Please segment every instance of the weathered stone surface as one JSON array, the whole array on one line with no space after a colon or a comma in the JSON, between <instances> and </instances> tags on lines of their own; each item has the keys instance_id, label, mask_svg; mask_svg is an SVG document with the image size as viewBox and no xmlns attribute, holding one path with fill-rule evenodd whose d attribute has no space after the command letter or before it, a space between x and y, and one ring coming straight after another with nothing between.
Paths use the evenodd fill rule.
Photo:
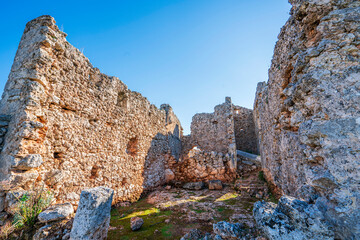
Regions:
<instances>
[{"instance_id":1,"label":"weathered stone surface","mask_svg":"<svg viewBox=\"0 0 360 240\"><path fill-rule=\"evenodd\" d=\"M219 180L210 180L208 183L208 188L211 190L221 190L223 187L223 185L221 181Z\"/></svg>"},{"instance_id":2,"label":"weathered stone surface","mask_svg":"<svg viewBox=\"0 0 360 240\"><path fill-rule=\"evenodd\" d=\"M222 237L223 238L240 238L245 234L244 227L242 224L238 223L229 223L225 221L223 221L213 224L213 229L214 233Z\"/></svg>"},{"instance_id":3,"label":"weathered stone surface","mask_svg":"<svg viewBox=\"0 0 360 240\"><path fill-rule=\"evenodd\" d=\"M235 140L234 118L233 116L234 112L233 108L234 108L230 98L228 97L225 102L225 103L215 106L213 113L199 113L193 116L191 124L191 142L196 145L199 149L206 151L211 151L220 152L224 154L236 149ZM228 149L232 143L234 149Z\"/></svg>"},{"instance_id":4,"label":"weathered stone surface","mask_svg":"<svg viewBox=\"0 0 360 240\"><path fill-rule=\"evenodd\" d=\"M203 234L200 230L196 229L191 229L190 231L183 236L180 240L196 240L201 239L203 238Z\"/></svg>"},{"instance_id":5,"label":"weathered stone surface","mask_svg":"<svg viewBox=\"0 0 360 240\"><path fill-rule=\"evenodd\" d=\"M234 105L233 107L234 115L233 114L234 120L234 129L236 145L236 149L255 154L258 154L258 146L256 134L255 130L255 126L253 114L253 110L238 106Z\"/></svg>"},{"instance_id":6,"label":"weathered stone surface","mask_svg":"<svg viewBox=\"0 0 360 240\"><path fill-rule=\"evenodd\" d=\"M185 182L196 181L205 181L218 179L225 182L233 181L236 177L237 163L237 158L236 149L241 149L245 151L257 152L257 146L256 135L254 130L255 126L252 115L252 110L233 105L229 96L225 98L225 103L215 106L213 113L200 113L193 116L191 127L191 135L182 137L182 152L180 161L173 165L176 180Z\"/></svg>"},{"instance_id":7,"label":"weathered stone surface","mask_svg":"<svg viewBox=\"0 0 360 240\"><path fill-rule=\"evenodd\" d=\"M175 175L172 170L168 169L166 169L165 172L165 182L168 183L175 179Z\"/></svg>"},{"instance_id":8,"label":"weathered stone surface","mask_svg":"<svg viewBox=\"0 0 360 240\"><path fill-rule=\"evenodd\" d=\"M182 128L171 107L165 104L158 109L139 93L129 90L125 84L117 78L103 74L77 49L66 40L66 34L59 30L51 16L41 16L31 21L26 25L0 104L0 146L0 180L10 180L10 189L21 188L28 190L34 183L51 188L59 202L77 202L72 197L79 194L84 187L95 187L103 184L115 189L114 201L136 201L144 189L150 189L165 183L165 169L169 169L168 162L178 159L181 147ZM41 155L43 163L36 157Z\"/></svg>"},{"instance_id":9,"label":"weathered stone surface","mask_svg":"<svg viewBox=\"0 0 360 240\"><path fill-rule=\"evenodd\" d=\"M27 191L21 190L15 190L6 194L5 203L5 208L6 212L11 213L13 214L15 209L16 209L18 201L26 192Z\"/></svg>"},{"instance_id":10,"label":"weathered stone surface","mask_svg":"<svg viewBox=\"0 0 360 240\"><path fill-rule=\"evenodd\" d=\"M40 167L43 162L42 158L40 154L30 154L28 155L20 161L19 162L16 167L16 169L23 170L31 170L29 169Z\"/></svg>"},{"instance_id":11,"label":"weathered stone surface","mask_svg":"<svg viewBox=\"0 0 360 240\"><path fill-rule=\"evenodd\" d=\"M248 165L252 165L261 166L261 157L257 155L248 153L243 151L237 150L237 154L238 160L242 161L240 162L242 163L238 165L242 165L245 164Z\"/></svg>"},{"instance_id":12,"label":"weathered stone surface","mask_svg":"<svg viewBox=\"0 0 360 240\"><path fill-rule=\"evenodd\" d=\"M355 0L341 1L333 0L319 1L291 0L292 8L290 18L282 29L275 50L270 70L268 83L259 83L254 106L254 116L259 135L262 164L268 182L275 184L280 192L316 202L326 218L329 225L334 229L336 239L353 239L360 235L360 225L356 223L360 215L360 123L360 80L360 48L360 2Z\"/></svg>"},{"instance_id":13,"label":"weathered stone surface","mask_svg":"<svg viewBox=\"0 0 360 240\"><path fill-rule=\"evenodd\" d=\"M48 222L61 220L66 218L70 216L74 213L74 209L71 203L63 203L63 204L59 204L53 205L48 208L39 214L38 217L39 221L43 223Z\"/></svg>"},{"instance_id":14,"label":"weathered stone surface","mask_svg":"<svg viewBox=\"0 0 360 240\"><path fill-rule=\"evenodd\" d=\"M278 205L261 201L255 203L253 212L258 226L270 240L290 239L302 240L313 239L313 240L320 239L334 239L334 232L325 224L325 220L322 213L315 205L306 203L306 202L287 196L283 196L279 201Z\"/></svg>"},{"instance_id":15,"label":"weathered stone surface","mask_svg":"<svg viewBox=\"0 0 360 240\"><path fill-rule=\"evenodd\" d=\"M130 220L130 226L132 230L132 231L136 231L140 229L144 223L144 220L142 218L138 217L132 217Z\"/></svg>"},{"instance_id":16,"label":"weathered stone surface","mask_svg":"<svg viewBox=\"0 0 360 240\"><path fill-rule=\"evenodd\" d=\"M114 191L111 189L103 187L97 187L91 189L83 190L81 193L79 205L75 217L71 231L70 239L106 239L110 221L110 215L111 205L113 197Z\"/></svg>"},{"instance_id":17,"label":"weathered stone surface","mask_svg":"<svg viewBox=\"0 0 360 240\"><path fill-rule=\"evenodd\" d=\"M189 183L185 183L183 186L184 189L195 190L199 190L205 188L205 183L203 182L191 182Z\"/></svg>"},{"instance_id":18,"label":"weathered stone surface","mask_svg":"<svg viewBox=\"0 0 360 240\"><path fill-rule=\"evenodd\" d=\"M0 212L0 226L3 226L5 224L8 217L8 214L5 212Z\"/></svg>"}]
</instances>

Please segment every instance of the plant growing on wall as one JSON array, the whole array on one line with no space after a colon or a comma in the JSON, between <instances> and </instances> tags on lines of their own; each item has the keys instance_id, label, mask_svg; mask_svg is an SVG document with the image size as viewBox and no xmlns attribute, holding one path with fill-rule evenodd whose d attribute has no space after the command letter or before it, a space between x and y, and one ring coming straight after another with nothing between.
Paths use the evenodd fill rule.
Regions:
<instances>
[{"instance_id":1,"label":"plant growing on wall","mask_svg":"<svg viewBox=\"0 0 360 240\"><path fill-rule=\"evenodd\" d=\"M13 225L17 228L21 228L25 226L32 227L35 223L38 215L45 209L50 206L53 200L53 195L51 192L44 189L44 185L40 188L32 190L20 197L16 197L18 201L17 206L14 213Z\"/></svg>"}]
</instances>

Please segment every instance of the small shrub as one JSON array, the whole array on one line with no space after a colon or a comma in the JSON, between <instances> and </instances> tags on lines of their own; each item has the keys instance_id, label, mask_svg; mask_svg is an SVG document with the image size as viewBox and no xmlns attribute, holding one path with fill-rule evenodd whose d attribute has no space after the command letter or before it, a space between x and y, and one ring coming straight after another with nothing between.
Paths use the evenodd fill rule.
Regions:
<instances>
[{"instance_id":1,"label":"small shrub","mask_svg":"<svg viewBox=\"0 0 360 240\"><path fill-rule=\"evenodd\" d=\"M51 205L53 199L53 195L50 191L46 191L43 186L39 189L35 189L29 193L24 194L22 197L18 198L18 201L14 216L13 224L15 228L21 228L25 226L33 227L36 221L38 215L46 208Z\"/></svg>"}]
</instances>

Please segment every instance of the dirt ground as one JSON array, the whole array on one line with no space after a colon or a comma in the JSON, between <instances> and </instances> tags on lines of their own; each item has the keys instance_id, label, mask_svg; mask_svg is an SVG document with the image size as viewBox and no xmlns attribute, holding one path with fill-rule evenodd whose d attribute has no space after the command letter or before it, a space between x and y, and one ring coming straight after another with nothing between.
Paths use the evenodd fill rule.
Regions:
<instances>
[{"instance_id":1,"label":"dirt ground","mask_svg":"<svg viewBox=\"0 0 360 240\"><path fill-rule=\"evenodd\" d=\"M244 223L249 229L255 237L257 233L252 213L253 204L261 199L254 196L260 187L261 190L267 184L259 179L243 180L245 186L237 188L235 184L228 184L221 190L187 190L180 188L172 188L168 190L161 188L151 193L137 202L132 204L128 203L116 208L112 208L110 227L108 234L108 239L121 239L125 240L150 239L179 239L192 229L196 228L204 232L212 232L212 224L221 221L225 221L235 223ZM137 231L132 231L130 227L130 218L136 216L143 218L145 224ZM265 195L266 200L269 200L269 195ZM253 188L253 194L251 194L250 188Z\"/></svg>"}]
</instances>

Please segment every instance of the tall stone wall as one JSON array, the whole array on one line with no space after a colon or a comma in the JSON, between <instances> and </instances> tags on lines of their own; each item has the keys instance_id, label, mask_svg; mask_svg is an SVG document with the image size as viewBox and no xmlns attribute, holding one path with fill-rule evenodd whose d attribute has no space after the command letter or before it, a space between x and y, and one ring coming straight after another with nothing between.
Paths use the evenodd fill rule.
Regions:
<instances>
[{"instance_id":1,"label":"tall stone wall","mask_svg":"<svg viewBox=\"0 0 360 240\"><path fill-rule=\"evenodd\" d=\"M233 106L234 114L234 129L236 145L236 149L251 153L258 154L257 139L255 131L255 125L253 115L253 110L238 106Z\"/></svg>"},{"instance_id":2,"label":"tall stone wall","mask_svg":"<svg viewBox=\"0 0 360 240\"><path fill-rule=\"evenodd\" d=\"M360 234L360 225L357 221L360 217L360 91L360 2L352 0L289 0L292 5L291 16L279 35L269 73L269 81L258 85L254 107L255 121L259 132L260 150L263 168L267 179L276 185L280 192L307 200L316 204L323 213L328 223L335 232L335 237L341 239L357 239Z\"/></svg>"},{"instance_id":3,"label":"tall stone wall","mask_svg":"<svg viewBox=\"0 0 360 240\"><path fill-rule=\"evenodd\" d=\"M18 191L31 189L33 185L44 185L54 192L58 202L68 201L77 204L81 189L102 185L115 190L114 201L136 200L145 188L152 188L164 182L167 163L179 157L180 148L181 126L170 106L164 105L160 111L140 94L129 90L125 84L115 77L109 77L93 67L87 58L78 50L66 41L66 34L58 29L53 18L49 16L42 16L27 23L0 104L0 114L6 115L10 118L0 157L2 190Z\"/></svg>"}]
</instances>

